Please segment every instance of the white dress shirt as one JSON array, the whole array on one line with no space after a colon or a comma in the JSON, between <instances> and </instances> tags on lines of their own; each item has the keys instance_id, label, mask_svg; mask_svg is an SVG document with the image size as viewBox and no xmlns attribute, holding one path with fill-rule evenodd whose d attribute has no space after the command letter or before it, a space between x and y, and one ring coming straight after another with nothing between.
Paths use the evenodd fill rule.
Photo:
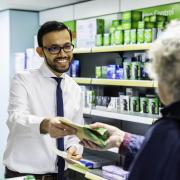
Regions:
<instances>
[{"instance_id":1,"label":"white dress shirt","mask_svg":"<svg viewBox=\"0 0 180 180\"><path fill-rule=\"evenodd\" d=\"M5 150L3 162L10 170L16 171L22 173L27 173L42 174L52 172L57 172L57 165L56 167L57 156L51 151L51 146L56 146L56 139L52 138L48 135L40 134L40 124L44 117L56 117L56 92L57 82L51 77L55 77L44 62L40 68L41 69L28 71L18 74L13 78L10 91L9 107L8 110L9 116L7 123L9 129L9 133L6 150ZM81 95L81 90L74 80L66 74L62 74L62 78L61 85L63 95L64 111L64 116L76 123L82 124L84 123L83 116L83 111ZM64 139L65 150L71 146L76 146L79 154L82 154L83 149L81 145L78 144L79 140L76 136L66 136Z\"/></svg>"}]
</instances>

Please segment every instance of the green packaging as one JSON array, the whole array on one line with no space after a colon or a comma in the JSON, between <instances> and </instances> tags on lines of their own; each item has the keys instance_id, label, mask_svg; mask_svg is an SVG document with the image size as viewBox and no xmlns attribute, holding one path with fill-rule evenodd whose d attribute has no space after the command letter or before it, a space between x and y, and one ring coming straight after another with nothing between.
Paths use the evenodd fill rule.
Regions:
<instances>
[{"instance_id":1,"label":"green packaging","mask_svg":"<svg viewBox=\"0 0 180 180\"><path fill-rule=\"evenodd\" d=\"M102 66L101 69L102 73L101 77L102 75L102 78L107 78L107 66Z\"/></svg>"},{"instance_id":2,"label":"green packaging","mask_svg":"<svg viewBox=\"0 0 180 180\"><path fill-rule=\"evenodd\" d=\"M121 20L115 19L117 20L112 20L112 26L117 27L119 24L120 26Z\"/></svg>"},{"instance_id":3,"label":"green packaging","mask_svg":"<svg viewBox=\"0 0 180 180\"><path fill-rule=\"evenodd\" d=\"M124 30L137 29L138 27L138 21L122 21L121 26L122 24L122 29Z\"/></svg>"},{"instance_id":4,"label":"green packaging","mask_svg":"<svg viewBox=\"0 0 180 180\"><path fill-rule=\"evenodd\" d=\"M102 76L102 71L101 66L96 66L95 73L95 77L97 78L101 78Z\"/></svg>"},{"instance_id":5,"label":"green packaging","mask_svg":"<svg viewBox=\"0 0 180 180\"><path fill-rule=\"evenodd\" d=\"M116 45L119 45L124 43L124 34L123 30L116 30L114 33L114 41Z\"/></svg>"},{"instance_id":6,"label":"green packaging","mask_svg":"<svg viewBox=\"0 0 180 180\"><path fill-rule=\"evenodd\" d=\"M97 34L104 34L104 19L96 19L97 29Z\"/></svg>"},{"instance_id":7,"label":"green packaging","mask_svg":"<svg viewBox=\"0 0 180 180\"><path fill-rule=\"evenodd\" d=\"M144 19L145 22L150 22L150 16L145 16Z\"/></svg>"},{"instance_id":8,"label":"green packaging","mask_svg":"<svg viewBox=\"0 0 180 180\"><path fill-rule=\"evenodd\" d=\"M140 97L140 112L143 113L149 113L149 99L146 97Z\"/></svg>"},{"instance_id":9,"label":"green packaging","mask_svg":"<svg viewBox=\"0 0 180 180\"><path fill-rule=\"evenodd\" d=\"M155 26L157 25L153 22L145 22L145 28L149 29L157 27Z\"/></svg>"},{"instance_id":10,"label":"green packaging","mask_svg":"<svg viewBox=\"0 0 180 180\"><path fill-rule=\"evenodd\" d=\"M111 26L109 30L111 37L111 38L110 42L111 40L110 44L113 45L115 44L115 32L116 28L113 26Z\"/></svg>"},{"instance_id":11,"label":"green packaging","mask_svg":"<svg viewBox=\"0 0 180 180\"><path fill-rule=\"evenodd\" d=\"M140 98L137 96L134 96L130 97L130 110L133 112L139 112L140 110Z\"/></svg>"},{"instance_id":12,"label":"green packaging","mask_svg":"<svg viewBox=\"0 0 180 180\"><path fill-rule=\"evenodd\" d=\"M131 40L131 30L124 30L124 44L130 44Z\"/></svg>"},{"instance_id":13,"label":"green packaging","mask_svg":"<svg viewBox=\"0 0 180 180\"><path fill-rule=\"evenodd\" d=\"M127 12L122 12L121 15L123 21L138 21L142 20L142 12L140 11L125 11Z\"/></svg>"},{"instance_id":14,"label":"green packaging","mask_svg":"<svg viewBox=\"0 0 180 180\"><path fill-rule=\"evenodd\" d=\"M158 98L154 97L155 98L149 98L149 113L152 114L159 114L159 102Z\"/></svg>"},{"instance_id":15,"label":"green packaging","mask_svg":"<svg viewBox=\"0 0 180 180\"><path fill-rule=\"evenodd\" d=\"M156 28L164 29L166 25L166 23L164 22L157 22L156 24Z\"/></svg>"},{"instance_id":16,"label":"green packaging","mask_svg":"<svg viewBox=\"0 0 180 180\"><path fill-rule=\"evenodd\" d=\"M167 16L159 15L153 15L151 16L150 17L150 22L163 22L167 21Z\"/></svg>"},{"instance_id":17,"label":"green packaging","mask_svg":"<svg viewBox=\"0 0 180 180\"><path fill-rule=\"evenodd\" d=\"M130 79L131 78L132 66L131 62L127 61L125 61L124 60L123 65L124 79Z\"/></svg>"},{"instance_id":18,"label":"green packaging","mask_svg":"<svg viewBox=\"0 0 180 180\"><path fill-rule=\"evenodd\" d=\"M144 34L144 42L146 43L150 43L154 41L156 39L157 35L157 29L155 28L151 29L145 29Z\"/></svg>"},{"instance_id":19,"label":"green packaging","mask_svg":"<svg viewBox=\"0 0 180 180\"><path fill-rule=\"evenodd\" d=\"M138 21L138 29L144 29L145 27L145 21Z\"/></svg>"},{"instance_id":20,"label":"green packaging","mask_svg":"<svg viewBox=\"0 0 180 180\"><path fill-rule=\"evenodd\" d=\"M96 34L96 46L102 46L103 44L103 35L101 34Z\"/></svg>"},{"instance_id":21,"label":"green packaging","mask_svg":"<svg viewBox=\"0 0 180 180\"><path fill-rule=\"evenodd\" d=\"M130 109L130 96L126 95L120 95L120 110L123 111L129 111Z\"/></svg>"},{"instance_id":22,"label":"green packaging","mask_svg":"<svg viewBox=\"0 0 180 180\"><path fill-rule=\"evenodd\" d=\"M139 80L140 78L140 62L136 61L138 62L132 62L131 65L132 63L132 68L131 79L134 80Z\"/></svg>"},{"instance_id":23,"label":"green packaging","mask_svg":"<svg viewBox=\"0 0 180 180\"><path fill-rule=\"evenodd\" d=\"M130 32L130 38L131 44L136 44L137 42L137 30L135 29L131 29Z\"/></svg>"},{"instance_id":24,"label":"green packaging","mask_svg":"<svg viewBox=\"0 0 180 180\"><path fill-rule=\"evenodd\" d=\"M104 36L104 40L103 45L105 46L109 46L111 43L111 37L110 33L105 33Z\"/></svg>"},{"instance_id":25,"label":"green packaging","mask_svg":"<svg viewBox=\"0 0 180 180\"><path fill-rule=\"evenodd\" d=\"M137 43L144 43L144 33L145 29L138 29L137 32Z\"/></svg>"}]
</instances>

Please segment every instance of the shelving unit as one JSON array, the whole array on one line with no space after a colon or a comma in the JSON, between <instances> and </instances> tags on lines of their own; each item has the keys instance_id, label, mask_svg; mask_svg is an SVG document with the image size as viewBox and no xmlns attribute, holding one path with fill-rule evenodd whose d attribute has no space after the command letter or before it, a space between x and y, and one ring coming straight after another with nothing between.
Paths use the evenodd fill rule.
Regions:
<instances>
[{"instance_id":1,"label":"shelving unit","mask_svg":"<svg viewBox=\"0 0 180 180\"><path fill-rule=\"evenodd\" d=\"M96 85L104 85L117 86L121 86L138 87L144 87L155 88L157 87L157 83L156 81L146 80L126 80L110 79L105 79L89 78L72 78L79 84Z\"/></svg>"}]
</instances>

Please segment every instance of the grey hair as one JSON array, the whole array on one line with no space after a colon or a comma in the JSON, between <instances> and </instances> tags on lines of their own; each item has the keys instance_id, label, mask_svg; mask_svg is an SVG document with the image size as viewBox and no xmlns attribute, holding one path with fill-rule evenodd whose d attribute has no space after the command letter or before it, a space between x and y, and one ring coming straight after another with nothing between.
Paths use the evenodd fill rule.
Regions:
<instances>
[{"instance_id":1,"label":"grey hair","mask_svg":"<svg viewBox=\"0 0 180 180\"><path fill-rule=\"evenodd\" d=\"M172 21L167 27L162 34L153 44L148 53L150 59L152 60L148 70L150 77L151 77L159 82L163 83L167 89L169 93L171 93L173 100L180 100L180 21L175 20L177 21Z\"/></svg>"}]
</instances>

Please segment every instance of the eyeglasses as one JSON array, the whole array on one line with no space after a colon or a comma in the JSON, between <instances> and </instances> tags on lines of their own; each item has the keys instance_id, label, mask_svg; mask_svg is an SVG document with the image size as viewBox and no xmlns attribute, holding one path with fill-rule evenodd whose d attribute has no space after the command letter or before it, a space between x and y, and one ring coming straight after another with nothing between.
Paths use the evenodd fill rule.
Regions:
<instances>
[{"instance_id":1,"label":"eyeglasses","mask_svg":"<svg viewBox=\"0 0 180 180\"><path fill-rule=\"evenodd\" d=\"M66 44L62 46L62 47L58 45L53 45L49 47L42 47L45 49L51 54L59 54L63 48L63 51L67 53L72 51L74 47L74 45L72 44Z\"/></svg>"}]
</instances>

